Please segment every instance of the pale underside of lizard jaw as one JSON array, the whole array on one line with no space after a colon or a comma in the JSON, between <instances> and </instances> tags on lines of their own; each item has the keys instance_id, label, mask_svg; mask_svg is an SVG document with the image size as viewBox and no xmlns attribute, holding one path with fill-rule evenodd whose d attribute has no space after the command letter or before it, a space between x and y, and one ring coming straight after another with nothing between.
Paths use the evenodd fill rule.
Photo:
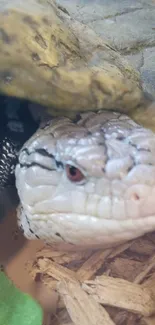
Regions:
<instances>
[{"instance_id":1,"label":"pale underside of lizard jaw","mask_svg":"<svg viewBox=\"0 0 155 325\"><path fill-rule=\"evenodd\" d=\"M40 238L49 244L54 244L58 248L84 248L108 247L140 236L155 229L155 134L150 130L145 129L138 125L125 115L118 113L104 111L96 113L81 114L76 122L66 118L54 119L45 126L37 131L26 143L21 150L19 157L19 162L16 168L16 184L21 204L18 210L18 222L26 237L30 239ZM74 166L83 176L80 181L68 179L67 166Z\"/></svg>"}]
</instances>

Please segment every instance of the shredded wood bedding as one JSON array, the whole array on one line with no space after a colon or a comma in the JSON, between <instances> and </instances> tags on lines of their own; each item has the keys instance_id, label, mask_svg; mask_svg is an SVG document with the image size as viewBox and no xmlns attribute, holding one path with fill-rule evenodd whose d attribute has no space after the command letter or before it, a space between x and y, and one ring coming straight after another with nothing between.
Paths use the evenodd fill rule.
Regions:
<instances>
[{"instance_id":1,"label":"shredded wood bedding","mask_svg":"<svg viewBox=\"0 0 155 325\"><path fill-rule=\"evenodd\" d=\"M35 260L31 260L27 263L26 267L32 278L38 283L48 288L51 292L55 293L55 310L46 315L44 325L96 325L100 324L105 325L155 325L155 234L152 233L113 249L101 250L94 252L72 252L66 253L50 249L52 248L45 247L37 252Z\"/></svg>"}]
</instances>

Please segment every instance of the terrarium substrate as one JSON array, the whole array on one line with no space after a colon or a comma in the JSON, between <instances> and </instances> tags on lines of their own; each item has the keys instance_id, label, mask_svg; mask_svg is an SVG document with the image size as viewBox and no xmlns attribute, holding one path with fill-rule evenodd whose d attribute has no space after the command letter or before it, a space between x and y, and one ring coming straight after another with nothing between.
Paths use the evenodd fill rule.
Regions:
<instances>
[{"instance_id":1,"label":"terrarium substrate","mask_svg":"<svg viewBox=\"0 0 155 325\"><path fill-rule=\"evenodd\" d=\"M46 315L46 325L96 325L100 324L105 325L151 325L155 324L155 233L145 235L145 236L112 249L100 250L93 252L84 252L66 253L50 249L52 248L44 247L38 251L35 259L29 261L26 266L31 275L36 282L45 286L52 292L55 293L55 308L51 315Z\"/></svg>"},{"instance_id":2,"label":"terrarium substrate","mask_svg":"<svg viewBox=\"0 0 155 325\"><path fill-rule=\"evenodd\" d=\"M0 226L0 259L9 278L14 282L17 287L35 297L40 301L46 313L43 325L155 325L155 233L148 234L143 237L122 245L116 248L101 250L94 252L82 252L68 253L57 251L46 246L41 241L26 241L16 225L16 211L9 215ZM34 291L34 287L39 288L38 293Z\"/></svg>"}]
</instances>

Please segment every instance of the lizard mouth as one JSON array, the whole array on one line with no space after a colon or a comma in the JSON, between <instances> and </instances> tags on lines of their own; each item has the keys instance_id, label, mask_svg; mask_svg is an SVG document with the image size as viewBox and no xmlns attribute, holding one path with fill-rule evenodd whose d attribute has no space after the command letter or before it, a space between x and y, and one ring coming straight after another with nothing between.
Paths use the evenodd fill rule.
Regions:
<instances>
[{"instance_id":1,"label":"lizard mouth","mask_svg":"<svg viewBox=\"0 0 155 325\"><path fill-rule=\"evenodd\" d=\"M74 213L67 214L61 213L56 213L45 215L35 215L31 216L27 214L27 216L23 210L18 213L18 223L21 228L24 229L24 235L29 239L42 239L49 244L53 246L54 244L59 250L59 248L69 249L75 247L80 249L106 247L110 247L116 244L122 243L140 236L147 232L153 231L155 228L155 215L143 218L119 220L107 219L99 219L93 216L85 215L81 215Z\"/></svg>"}]
</instances>

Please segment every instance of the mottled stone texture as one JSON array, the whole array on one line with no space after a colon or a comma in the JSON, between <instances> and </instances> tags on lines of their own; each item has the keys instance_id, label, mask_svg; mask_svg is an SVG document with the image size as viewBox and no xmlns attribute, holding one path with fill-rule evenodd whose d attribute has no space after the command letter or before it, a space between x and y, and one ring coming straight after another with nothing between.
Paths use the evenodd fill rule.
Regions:
<instances>
[{"instance_id":1,"label":"mottled stone texture","mask_svg":"<svg viewBox=\"0 0 155 325\"><path fill-rule=\"evenodd\" d=\"M51 108L52 114L69 114L87 110L110 109L122 111L128 113L135 110L143 101L139 74L120 54L116 49L96 34L92 28L94 22L90 23L89 18L87 26L76 20L71 18L61 6L57 6L53 0L29 0L25 1L17 0L0 0L0 90L6 94L19 97L23 97L47 106ZM116 14L117 8L115 3L115 10L112 9L111 14ZM93 2L87 3L91 12ZM102 7L101 4L96 2L95 8ZM122 7L122 13L126 8L126 2ZM132 2L133 10L138 10ZM62 1L65 6L67 1Z\"/></svg>"},{"instance_id":2,"label":"mottled stone texture","mask_svg":"<svg viewBox=\"0 0 155 325\"><path fill-rule=\"evenodd\" d=\"M73 17L91 27L102 37L104 41L108 41L112 46L119 50L140 73L144 90L147 91L155 97L155 0L109 0L111 1L103 0L76 0L72 1L68 0L57 0L60 6L64 6Z\"/></svg>"}]
</instances>

